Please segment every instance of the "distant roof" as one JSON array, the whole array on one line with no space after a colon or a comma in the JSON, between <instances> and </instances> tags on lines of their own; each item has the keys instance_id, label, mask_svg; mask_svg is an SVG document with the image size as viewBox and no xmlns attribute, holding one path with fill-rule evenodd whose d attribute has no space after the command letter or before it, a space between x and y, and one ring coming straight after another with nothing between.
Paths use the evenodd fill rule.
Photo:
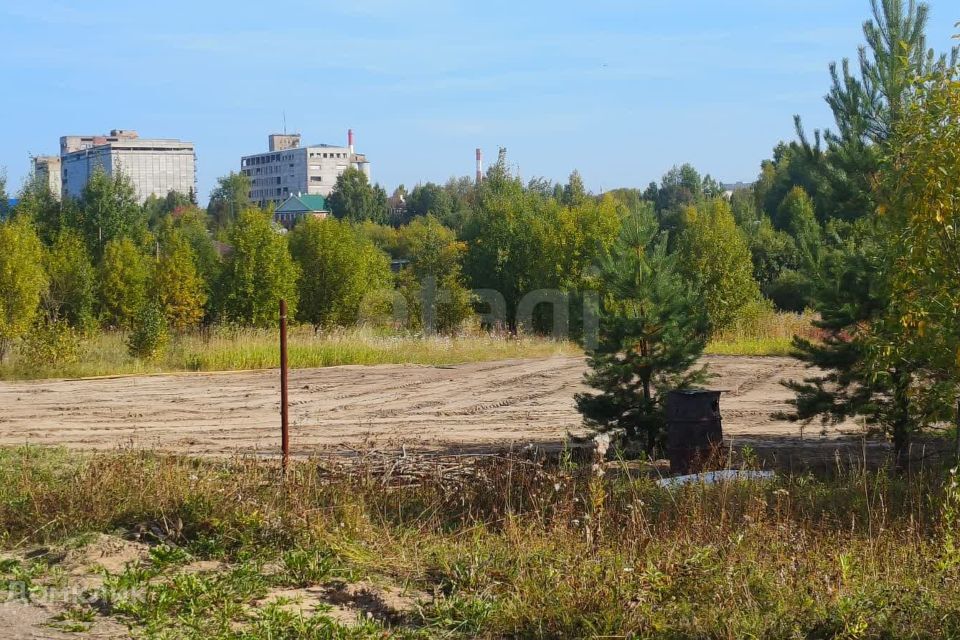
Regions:
<instances>
[{"instance_id":1,"label":"distant roof","mask_svg":"<svg viewBox=\"0 0 960 640\"><path fill-rule=\"evenodd\" d=\"M290 213L313 212L329 211L325 197L320 195L300 195L298 196L291 196L276 208L275 213Z\"/></svg>"}]
</instances>

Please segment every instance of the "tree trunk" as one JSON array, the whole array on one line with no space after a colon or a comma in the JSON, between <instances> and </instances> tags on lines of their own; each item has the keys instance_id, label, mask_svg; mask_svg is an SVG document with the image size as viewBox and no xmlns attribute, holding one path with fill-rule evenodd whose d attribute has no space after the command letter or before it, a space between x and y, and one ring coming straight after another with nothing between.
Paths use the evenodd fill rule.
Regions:
<instances>
[{"instance_id":1,"label":"tree trunk","mask_svg":"<svg viewBox=\"0 0 960 640\"><path fill-rule=\"evenodd\" d=\"M905 471L909 465L909 455L913 429L910 420L910 403L908 393L910 375L899 369L895 369L892 375L893 387L893 406L892 435L896 470Z\"/></svg>"}]
</instances>

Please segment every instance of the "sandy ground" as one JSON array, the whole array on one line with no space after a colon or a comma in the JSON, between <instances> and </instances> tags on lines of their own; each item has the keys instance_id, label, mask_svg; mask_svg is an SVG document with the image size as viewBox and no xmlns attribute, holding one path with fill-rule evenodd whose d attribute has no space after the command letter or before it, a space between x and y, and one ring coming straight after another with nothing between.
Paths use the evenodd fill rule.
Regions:
<instances>
[{"instance_id":1,"label":"sandy ground","mask_svg":"<svg viewBox=\"0 0 960 640\"><path fill-rule=\"evenodd\" d=\"M569 357L491 362L450 367L394 366L354 366L292 371L290 377L290 412L294 453L303 454L369 447L467 451L511 444L558 442L568 433L582 432L581 419L574 406L574 393L583 390L584 359ZM275 371L170 375L85 380L0 383L0 444L60 444L77 448L151 447L197 454L275 453L279 447L279 374ZM721 401L725 436L742 443L774 437L784 442L800 437L800 425L774 419L770 414L785 409L790 393L779 382L809 376L809 371L790 358L705 357L716 377L709 386L726 391ZM819 440L820 426L806 427L806 440ZM856 431L853 424L830 434Z\"/></svg>"},{"instance_id":2,"label":"sandy ground","mask_svg":"<svg viewBox=\"0 0 960 640\"><path fill-rule=\"evenodd\" d=\"M11 552L2 556L24 562L30 559L49 563L56 571L41 575L35 584L37 588L29 602L22 597L23 588L16 582L7 585L7 592L0 591L0 638L14 640L63 640L80 637L101 640L126 640L134 636L114 618L107 617L102 610L89 623L86 631L70 632L56 627L58 617L72 607L94 602L95 593L104 583L103 570L115 575L122 573L128 564L144 566L149 556L149 545L99 533L88 543L80 547L60 548L44 547ZM419 603L431 600L432 594L382 582L334 580L301 588L276 588L251 604L257 609L282 598L285 610L308 617L321 610L340 625L353 626L361 619L372 618L392 624L402 624ZM173 571L180 574L225 573L231 565L209 560L200 560L176 567ZM277 563L265 565L263 569L268 575L279 570ZM151 581L158 582L169 577L169 573Z\"/></svg>"}]
</instances>

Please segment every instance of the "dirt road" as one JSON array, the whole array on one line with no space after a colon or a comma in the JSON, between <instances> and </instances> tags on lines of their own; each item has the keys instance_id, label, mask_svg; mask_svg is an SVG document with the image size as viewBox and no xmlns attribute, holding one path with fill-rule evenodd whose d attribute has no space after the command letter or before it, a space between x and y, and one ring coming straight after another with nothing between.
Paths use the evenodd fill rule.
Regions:
<instances>
[{"instance_id":1,"label":"dirt road","mask_svg":"<svg viewBox=\"0 0 960 640\"><path fill-rule=\"evenodd\" d=\"M574 407L573 394L582 390L583 358L553 358L534 360L513 360L448 367L394 366L348 366L290 372L292 444L299 454L375 445L383 448L473 449L505 444L559 441L567 432L582 432L581 419ZM86 449L106 449L121 446L153 447L198 454L275 453L279 445L278 375L277 371L168 375L90 380L0 383L0 444L57 444ZM774 436L792 439L799 435L798 425L772 419L770 414L785 407L790 394L779 381L810 374L795 361L787 358L709 357L704 359L717 376L709 386L727 391L721 401L725 435L741 440ZM808 438L816 438L820 427L809 427Z\"/></svg>"}]
</instances>

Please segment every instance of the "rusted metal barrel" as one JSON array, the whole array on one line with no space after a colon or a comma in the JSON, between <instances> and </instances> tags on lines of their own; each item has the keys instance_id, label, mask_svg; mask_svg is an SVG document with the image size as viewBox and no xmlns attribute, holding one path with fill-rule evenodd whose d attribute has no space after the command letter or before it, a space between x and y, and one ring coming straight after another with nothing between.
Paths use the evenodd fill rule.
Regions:
<instances>
[{"instance_id":1,"label":"rusted metal barrel","mask_svg":"<svg viewBox=\"0 0 960 640\"><path fill-rule=\"evenodd\" d=\"M719 402L720 398L720 391L692 390L681 390L668 392L666 404L667 434L667 451L672 473L685 474L699 472L702 466L722 445L722 426Z\"/></svg>"}]
</instances>

